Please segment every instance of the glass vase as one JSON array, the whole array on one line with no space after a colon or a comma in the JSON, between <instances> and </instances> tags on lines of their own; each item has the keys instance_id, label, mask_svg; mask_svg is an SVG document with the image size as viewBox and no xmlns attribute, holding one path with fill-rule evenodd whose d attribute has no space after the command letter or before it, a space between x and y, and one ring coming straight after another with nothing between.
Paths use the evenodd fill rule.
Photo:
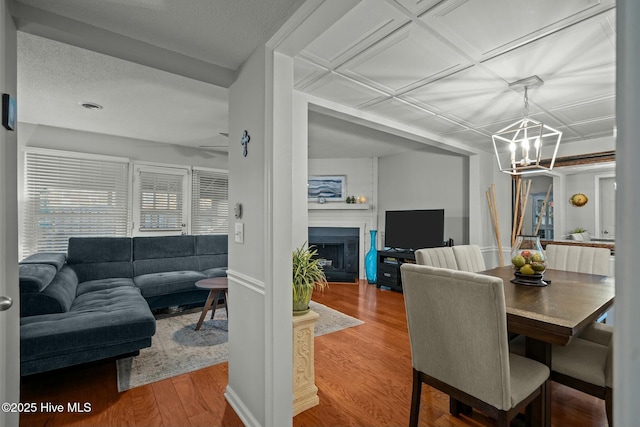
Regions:
<instances>
[{"instance_id":1,"label":"glass vase","mask_svg":"<svg viewBox=\"0 0 640 427\"><path fill-rule=\"evenodd\" d=\"M370 249L366 255L365 260L365 265L366 275L367 279L370 284L375 284L377 280L377 251L376 247L377 235L377 230L370 230L370 235L371 245Z\"/></svg>"},{"instance_id":2,"label":"glass vase","mask_svg":"<svg viewBox=\"0 0 640 427\"><path fill-rule=\"evenodd\" d=\"M518 280L522 282L535 282L533 283L521 283L524 284L535 284L544 286L546 283L542 281L542 275L546 268L546 260L544 251L543 251L539 236L517 235L516 242L512 249L511 260L515 270L515 275Z\"/></svg>"}]
</instances>

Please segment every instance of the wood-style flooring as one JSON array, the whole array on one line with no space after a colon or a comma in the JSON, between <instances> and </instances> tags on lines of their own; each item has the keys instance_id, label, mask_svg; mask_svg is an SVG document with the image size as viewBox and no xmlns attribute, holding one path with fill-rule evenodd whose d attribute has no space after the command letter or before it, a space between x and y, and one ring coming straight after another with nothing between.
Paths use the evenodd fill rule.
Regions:
<instances>
[{"instance_id":1,"label":"wood-style flooring","mask_svg":"<svg viewBox=\"0 0 640 427\"><path fill-rule=\"evenodd\" d=\"M362 320L366 324L315 338L315 372L320 404L294 417L293 426L403 426L408 424L411 393L411 360L402 293L382 290L361 280L358 284L331 283L324 294L314 293L314 300ZM242 426L241 421L223 397L229 366L225 363L120 393L116 389L115 362L111 361L23 378L21 386L21 402L64 404L65 408L68 402L91 403L91 411L84 413L49 413L41 411L21 414L20 427L45 427L79 426L102 427L139 426L151 427L160 426ZM607 426L603 401L554 383L553 392L552 425L558 427ZM448 396L423 385L419 426L493 426L493 421L474 411L471 417L455 418L448 413Z\"/></svg>"}]
</instances>

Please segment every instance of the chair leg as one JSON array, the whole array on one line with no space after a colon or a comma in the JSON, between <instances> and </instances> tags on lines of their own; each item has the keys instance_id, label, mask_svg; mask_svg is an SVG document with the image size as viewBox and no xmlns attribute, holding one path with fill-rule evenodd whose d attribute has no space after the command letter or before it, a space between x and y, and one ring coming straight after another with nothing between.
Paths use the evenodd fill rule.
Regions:
<instances>
[{"instance_id":1,"label":"chair leg","mask_svg":"<svg viewBox=\"0 0 640 427\"><path fill-rule=\"evenodd\" d=\"M420 378L420 373L414 367L413 372L412 397L411 403L410 416L409 427L417 427L418 423L421 397L422 382Z\"/></svg>"},{"instance_id":2,"label":"chair leg","mask_svg":"<svg viewBox=\"0 0 640 427\"><path fill-rule=\"evenodd\" d=\"M613 406L612 408L613 402L613 392L612 388L608 387L606 387L605 392L605 404L606 414L608 422L609 427L613 427Z\"/></svg>"},{"instance_id":3,"label":"chair leg","mask_svg":"<svg viewBox=\"0 0 640 427\"><path fill-rule=\"evenodd\" d=\"M545 382L540 388L540 394L531 402L526 406L525 412L525 425L528 427L540 425L544 425L544 405L546 394ZM548 378L547 382L551 381Z\"/></svg>"},{"instance_id":4,"label":"chair leg","mask_svg":"<svg viewBox=\"0 0 640 427\"><path fill-rule=\"evenodd\" d=\"M508 427L510 426L510 422L508 418L508 412L506 411L499 411L497 417L496 422L496 426L499 427Z\"/></svg>"},{"instance_id":5,"label":"chair leg","mask_svg":"<svg viewBox=\"0 0 640 427\"><path fill-rule=\"evenodd\" d=\"M451 397L450 398L450 412L453 416L457 417L461 414L469 416L472 414L473 409L472 407L461 402Z\"/></svg>"}]
</instances>

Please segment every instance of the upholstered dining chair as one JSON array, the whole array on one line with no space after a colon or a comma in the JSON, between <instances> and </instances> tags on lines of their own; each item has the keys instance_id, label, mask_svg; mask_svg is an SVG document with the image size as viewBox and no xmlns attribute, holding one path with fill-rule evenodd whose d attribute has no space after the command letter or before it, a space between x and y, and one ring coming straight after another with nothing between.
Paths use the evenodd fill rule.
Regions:
<instances>
[{"instance_id":1,"label":"upholstered dining chair","mask_svg":"<svg viewBox=\"0 0 640 427\"><path fill-rule=\"evenodd\" d=\"M609 275L610 256L611 254L610 250L606 248L588 247L573 245L563 245L547 244L545 250L547 268L567 271L580 272L601 275Z\"/></svg>"},{"instance_id":2,"label":"upholstered dining chair","mask_svg":"<svg viewBox=\"0 0 640 427\"><path fill-rule=\"evenodd\" d=\"M547 268L561 270L601 275L606 276L610 275L610 258L611 252L608 248L587 247L572 245L563 245L547 244L545 251ZM605 313L599 321L607 317Z\"/></svg>"},{"instance_id":3,"label":"upholstered dining chair","mask_svg":"<svg viewBox=\"0 0 640 427\"><path fill-rule=\"evenodd\" d=\"M420 265L404 264L401 268L404 295L412 357L413 379L410 426L417 426L419 413L422 382L450 395L453 415L457 416L464 408L460 403L479 410L497 420L497 426L506 426L523 408L527 407L527 421L531 421L532 413L529 404L535 400L544 398L544 386L549 377L549 368L538 362L508 352L505 299L502 280L494 277L466 272Z\"/></svg>"},{"instance_id":4,"label":"upholstered dining chair","mask_svg":"<svg viewBox=\"0 0 640 427\"><path fill-rule=\"evenodd\" d=\"M609 427L613 427L612 412L613 393L612 388L612 361L613 327L602 323L595 323L590 326L577 337L572 339L566 346L554 345L552 349L551 361L552 365L551 380L604 400ZM525 337L520 336L510 341L509 346L512 353L524 356L525 352Z\"/></svg>"},{"instance_id":5,"label":"upholstered dining chair","mask_svg":"<svg viewBox=\"0 0 640 427\"><path fill-rule=\"evenodd\" d=\"M452 247L436 247L434 248L424 248L415 251L416 263L419 265L425 265L435 267L446 268L456 270L458 270L458 266L456 260Z\"/></svg>"},{"instance_id":6,"label":"upholstered dining chair","mask_svg":"<svg viewBox=\"0 0 640 427\"><path fill-rule=\"evenodd\" d=\"M452 248L456 262L458 266L458 270L473 272L477 272L486 270L484 259L479 246L474 244L466 245L453 246Z\"/></svg>"},{"instance_id":7,"label":"upholstered dining chair","mask_svg":"<svg viewBox=\"0 0 640 427\"><path fill-rule=\"evenodd\" d=\"M599 398L605 400L605 409L609 427L613 427L612 407L613 395L612 384L613 380L612 375L613 327L600 323L590 326L579 338L573 338L567 346L552 346L552 368L551 379L554 381Z\"/></svg>"}]
</instances>

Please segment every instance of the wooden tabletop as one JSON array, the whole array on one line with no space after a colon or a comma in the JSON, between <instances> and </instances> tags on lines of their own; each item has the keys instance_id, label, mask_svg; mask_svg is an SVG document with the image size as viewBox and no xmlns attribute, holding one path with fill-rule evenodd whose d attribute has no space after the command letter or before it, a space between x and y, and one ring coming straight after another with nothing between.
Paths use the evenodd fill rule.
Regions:
<instances>
[{"instance_id":1,"label":"wooden tabletop","mask_svg":"<svg viewBox=\"0 0 640 427\"><path fill-rule=\"evenodd\" d=\"M214 278L209 278L200 280L195 283L197 287L206 289L215 290L215 289L220 290L226 290L228 287L228 277L216 277Z\"/></svg>"},{"instance_id":2,"label":"wooden tabletop","mask_svg":"<svg viewBox=\"0 0 640 427\"><path fill-rule=\"evenodd\" d=\"M614 281L612 277L548 269L544 273L544 279L552 281L547 287L535 287L511 283L514 271L512 266L495 268L481 273L502 278L504 282L505 299L509 332L521 334L542 341L553 344L566 345L570 338L578 333L598 318L612 306L614 301Z\"/></svg>"}]
</instances>

